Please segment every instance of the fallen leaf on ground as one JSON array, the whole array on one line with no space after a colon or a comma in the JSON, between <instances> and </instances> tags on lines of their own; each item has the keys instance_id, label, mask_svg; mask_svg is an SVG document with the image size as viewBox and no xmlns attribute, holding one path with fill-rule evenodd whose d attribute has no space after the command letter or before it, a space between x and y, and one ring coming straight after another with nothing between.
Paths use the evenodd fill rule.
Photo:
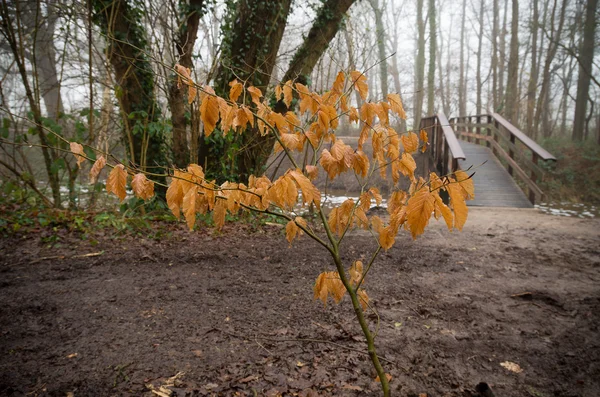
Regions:
<instances>
[{"instance_id":1,"label":"fallen leaf on ground","mask_svg":"<svg viewBox=\"0 0 600 397\"><path fill-rule=\"evenodd\" d=\"M78 353L73 353L68 355L65 357L69 359L74 358L78 356Z\"/></svg>"},{"instance_id":2,"label":"fallen leaf on ground","mask_svg":"<svg viewBox=\"0 0 600 397\"><path fill-rule=\"evenodd\" d=\"M258 376L254 375L251 375L249 376L239 380L240 383L248 383L258 379Z\"/></svg>"},{"instance_id":3,"label":"fallen leaf on ground","mask_svg":"<svg viewBox=\"0 0 600 397\"><path fill-rule=\"evenodd\" d=\"M385 374L388 381L388 382L391 381L392 377L389 373L387 373ZM376 382L380 382L380 378L378 375L375 380Z\"/></svg>"},{"instance_id":4,"label":"fallen leaf on ground","mask_svg":"<svg viewBox=\"0 0 600 397\"><path fill-rule=\"evenodd\" d=\"M500 363L501 366L512 372L519 373L520 373L523 371L521 367L517 364L512 362L507 361Z\"/></svg>"},{"instance_id":5,"label":"fallen leaf on ground","mask_svg":"<svg viewBox=\"0 0 600 397\"><path fill-rule=\"evenodd\" d=\"M352 385L346 384L345 384L341 387L346 390L362 391L363 389L359 386Z\"/></svg>"},{"instance_id":6,"label":"fallen leaf on ground","mask_svg":"<svg viewBox=\"0 0 600 397\"><path fill-rule=\"evenodd\" d=\"M300 362L302 361L297 361L296 366L298 367L302 367L306 365L307 364Z\"/></svg>"}]
</instances>

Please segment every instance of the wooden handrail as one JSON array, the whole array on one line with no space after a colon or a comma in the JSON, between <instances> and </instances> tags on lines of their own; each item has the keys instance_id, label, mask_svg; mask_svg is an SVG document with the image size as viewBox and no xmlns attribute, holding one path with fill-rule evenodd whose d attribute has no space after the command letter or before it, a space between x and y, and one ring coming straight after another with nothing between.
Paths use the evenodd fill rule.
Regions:
<instances>
[{"instance_id":1,"label":"wooden handrail","mask_svg":"<svg viewBox=\"0 0 600 397\"><path fill-rule=\"evenodd\" d=\"M537 154L542 160L556 161L556 158L544 149L538 144L504 118L497 113L491 113L491 116L511 134L518 139L533 152Z\"/></svg>"},{"instance_id":2,"label":"wooden handrail","mask_svg":"<svg viewBox=\"0 0 600 397\"><path fill-rule=\"evenodd\" d=\"M488 115L466 116L451 118L451 125L456 129L458 136L469 140L474 139L476 143L485 142L486 146L492 149L493 154L505 161L507 170L511 176L517 176L525 183L529 192L529 199L532 204L543 197L543 193L536 183L543 178L543 171L538 164L539 159L547 161L556 161L555 157L496 112ZM516 139L523 143L523 147L516 146ZM530 158L524 149L531 152ZM521 160L518 162L514 159Z\"/></svg>"},{"instance_id":3,"label":"wooden handrail","mask_svg":"<svg viewBox=\"0 0 600 397\"><path fill-rule=\"evenodd\" d=\"M430 135L430 140L434 163L439 172L443 174L447 174L461 168L457 160L465 160L465 155L458 141L458 139L453 129L450 125L446 116L441 112L431 116L422 118L419 128L427 130Z\"/></svg>"},{"instance_id":4,"label":"wooden handrail","mask_svg":"<svg viewBox=\"0 0 600 397\"><path fill-rule=\"evenodd\" d=\"M445 137L447 143L454 159L460 159L465 160L465 155L456 135L444 113L441 112L436 115Z\"/></svg>"}]
</instances>

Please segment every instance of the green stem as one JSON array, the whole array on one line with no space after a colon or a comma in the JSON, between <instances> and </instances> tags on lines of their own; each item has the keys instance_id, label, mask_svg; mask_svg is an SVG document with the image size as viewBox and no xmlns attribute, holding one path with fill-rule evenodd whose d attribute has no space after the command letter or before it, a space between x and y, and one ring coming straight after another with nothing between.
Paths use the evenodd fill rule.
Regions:
<instances>
[{"instance_id":1,"label":"green stem","mask_svg":"<svg viewBox=\"0 0 600 397\"><path fill-rule=\"evenodd\" d=\"M380 380L384 397L390 397L390 392L389 383L376 351L373 335L369 329L367 321L365 318L363 310L356 292L347 277L336 245L335 250L335 255L332 254L333 258L341 280L344 286L350 295L353 307L358 321L360 325L366 340L368 348L368 353L371 359L373 365Z\"/></svg>"}]
</instances>

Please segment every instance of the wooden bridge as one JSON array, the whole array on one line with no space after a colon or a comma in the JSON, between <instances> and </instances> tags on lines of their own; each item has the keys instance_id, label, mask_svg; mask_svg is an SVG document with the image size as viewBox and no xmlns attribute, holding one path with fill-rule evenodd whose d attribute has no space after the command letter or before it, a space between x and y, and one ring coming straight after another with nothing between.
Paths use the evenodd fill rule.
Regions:
<instances>
[{"instance_id":1,"label":"wooden bridge","mask_svg":"<svg viewBox=\"0 0 600 397\"><path fill-rule=\"evenodd\" d=\"M475 190L475 199L467 203L472 206L509 207L531 207L543 198L543 193L537 184L542 180L544 172L539 165L541 161L556 161L556 158L497 113L448 119L442 112L438 114L422 119L420 127L428 132L430 139L432 168L445 175L457 169L462 169L473 175Z\"/></svg>"}]
</instances>

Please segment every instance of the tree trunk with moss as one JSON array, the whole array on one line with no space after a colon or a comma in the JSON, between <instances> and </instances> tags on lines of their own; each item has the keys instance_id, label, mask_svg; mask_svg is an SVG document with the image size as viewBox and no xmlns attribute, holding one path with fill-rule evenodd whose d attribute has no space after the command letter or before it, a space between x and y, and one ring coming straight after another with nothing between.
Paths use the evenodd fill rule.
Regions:
<instances>
[{"instance_id":1,"label":"tree trunk with moss","mask_svg":"<svg viewBox=\"0 0 600 397\"><path fill-rule=\"evenodd\" d=\"M108 44L107 57L114 69L116 81L115 91L120 106L123 123L125 145L131 162L137 166L153 171L163 172L161 168L169 165L165 129L160 127L160 110L157 105L154 89L154 73L146 53L148 49L144 28L141 23L142 6L138 1L116 0L94 0L95 21L106 36Z\"/></svg>"},{"instance_id":2,"label":"tree trunk with moss","mask_svg":"<svg viewBox=\"0 0 600 397\"><path fill-rule=\"evenodd\" d=\"M291 0L281 0L270 2L252 0L240 2L230 9L224 28L223 50L215 81L215 90L218 95L227 96L230 81L237 78L243 80L248 85L253 85L265 93L269 84L291 5ZM208 166L209 175L216 177L228 176L243 181L251 174L261 174L272 151L275 140L271 134L263 137L255 131L251 129L238 136L224 138L218 133L200 142L199 163ZM339 30L346 12L355 0L328 0L323 3L306 38L294 56L282 81L293 80L306 84L315 65ZM284 112L288 109L280 102L273 107L277 111Z\"/></svg>"},{"instance_id":3,"label":"tree trunk with moss","mask_svg":"<svg viewBox=\"0 0 600 397\"><path fill-rule=\"evenodd\" d=\"M191 108L187 100L187 88L178 86L177 81L177 76L174 75L169 88L169 97L168 97L171 113L173 144L172 143L173 157L175 165L181 168L186 167L190 161L187 136L187 128L189 124ZM192 56L194 45L196 41L200 18L206 13L206 5L204 0L190 0L189 3L184 0L180 0L179 4L179 8L184 18L179 25L179 31L176 40L175 46L179 56L178 63L186 68L193 69Z\"/></svg>"}]
</instances>

